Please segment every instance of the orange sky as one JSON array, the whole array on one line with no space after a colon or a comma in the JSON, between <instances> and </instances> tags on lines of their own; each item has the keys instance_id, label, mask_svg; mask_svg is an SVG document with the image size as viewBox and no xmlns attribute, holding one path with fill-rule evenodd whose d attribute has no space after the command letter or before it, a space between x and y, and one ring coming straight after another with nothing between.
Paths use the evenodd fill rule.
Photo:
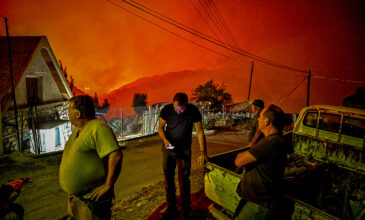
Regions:
<instances>
[{"instance_id":1,"label":"orange sky","mask_svg":"<svg viewBox=\"0 0 365 220\"><path fill-rule=\"evenodd\" d=\"M228 70L230 61L223 57L181 39L154 26L103 0L38 0L34 1L24 0L1 0L0 14L9 18L10 35L46 35L58 59L60 59L74 78L77 86L90 92L107 93L141 77L151 76L173 71L215 69L226 65ZM313 74L330 76L336 78L365 81L365 28L364 3L360 0L356 1L326 0L321 1L263 0L214 0L215 4L220 11L240 48L263 57L291 66L306 70L311 69ZM215 35L194 9L193 5L204 15L204 10L197 0L169 0L139 0L139 2L202 32L212 36ZM288 91L303 77L299 74L268 67L256 61L255 72L256 80L268 81L268 74L272 77L267 83L281 87ZM115 0L120 5L159 24L166 28L203 45L230 56L231 53L150 17L123 3ZM341 89L347 93L364 84L334 82ZM318 93L329 92L327 88L320 86L333 81L316 79L313 83ZM249 74L250 59L242 58L240 62L244 66L242 74ZM281 82L275 82L275 74L281 75ZM218 32L211 20L207 18L215 32ZM234 100L241 101L245 96L241 96ZM0 33L4 36L5 30L1 29ZM283 82L287 77L289 82ZM306 87L302 85L303 93Z\"/></svg>"}]
</instances>

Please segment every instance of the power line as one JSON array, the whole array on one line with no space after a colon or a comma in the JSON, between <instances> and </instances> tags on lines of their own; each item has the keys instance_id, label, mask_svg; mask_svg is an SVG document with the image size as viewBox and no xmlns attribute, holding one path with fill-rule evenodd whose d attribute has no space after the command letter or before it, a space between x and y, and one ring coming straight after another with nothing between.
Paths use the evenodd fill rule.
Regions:
<instances>
[{"instance_id":1,"label":"power line","mask_svg":"<svg viewBox=\"0 0 365 220\"><path fill-rule=\"evenodd\" d=\"M200 12L199 10L194 4L192 0L189 0L190 3L196 11L197 13L207 25L214 35L218 38L219 38L218 36L210 25L205 18Z\"/></svg>"},{"instance_id":2,"label":"power line","mask_svg":"<svg viewBox=\"0 0 365 220\"><path fill-rule=\"evenodd\" d=\"M204 2L203 0L199 0L199 2L201 5L201 6L210 19L213 23L216 28L221 35L225 42L230 46L229 42L225 35L224 31L220 25L217 21L213 13L208 4ZM203 4L205 3L205 5Z\"/></svg>"},{"instance_id":3,"label":"power line","mask_svg":"<svg viewBox=\"0 0 365 220\"><path fill-rule=\"evenodd\" d=\"M219 21L223 30L223 32L225 32L227 37L227 41L228 45L233 46L231 47L239 48L239 47L232 34L228 26L225 22L218 9L215 4L213 0L207 0L207 2L213 10L212 10L216 16L219 24ZM235 57L237 57L237 54L236 56L232 55Z\"/></svg>"},{"instance_id":4,"label":"power line","mask_svg":"<svg viewBox=\"0 0 365 220\"><path fill-rule=\"evenodd\" d=\"M213 41L217 41L223 43L223 42L214 38L199 31L193 28L187 26L179 22L156 11L145 6L144 5L133 0L128 0L131 2L154 13L158 15L157 17L156 16L150 13L146 12L149 14L159 19L161 19L162 18L158 18L159 15L160 16L170 21L186 28L194 32L196 32L204 36L213 40ZM206 20L204 18L190 0L191 3L198 13L208 25L216 37L219 38L217 35ZM131 5L131 4L125 1L123 2L125 2ZM223 56L227 57L229 56L225 55ZM170 22L167 23L171 24ZM144 9L143 11L145 12Z\"/></svg>"},{"instance_id":5,"label":"power line","mask_svg":"<svg viewBox=\"0 0 365 220\"><path fill-rule=\"evenodd\" d=\"M279 104L280 104L286 100L300 85L306 80L307 80L307 75L306 78L305 76L301 82L300 80L300 82L287 96L281 99L278 103Z\"/></svg>"},{"instance_id":6,"label":"power line","mask_svg":"<svg viewBox=\"0 0 365 220\"><path fill-rule=\"evenodd\" d=\"M292 67L280 64L275 62L255 55L247 52L240 49L235 48L225 44L224 43L216 42L200 35L176 24L150 12L145 10L144 9L125 0L121 0L121 1L150 15L168 23L176 27L196 36L212 43L219 46L232 51L243 56L250 58L269 65L276 66L276 67L288 70L298 72L307 73L307 71L306 70L302 70ZM144 6L142 7L149 8L145 6ZM152 9L147 9L150 10ZM168 19L171 20L173 19Z\"/></svg>"},{"instance_id":7,"label":"power line","mask_svg":"<svg viewBox=\"0 0 365 220\"><path fill-rule=\"evenodd\" d=\"M175 20L155 11L133 0L128 0L154 13L160 15L158 16L144 10L133 4L125 0L120 0L146 13L151 15L172 25L183 30L188 32L196 36L206 40L212 43L239 54L259 61L267 64L270 65L289 70L298 72L307 73L307 71L303 70L301 70L291 67L286 66L264 58L255 55L251 53L235 47L228 45L221 41L213 38L194 29L180 23ZM190 31L196 32L205 36L211 39L220 43L221 44L217 44L217 43L207 39L195 33L191 33L192 32ZM179 27L180 24L182 26L192 31L187 30L181 27ZM172 21L170 22L165 20L166 19ZM235 51L233 50L238 50L239 52ZM166 18L162 19L161 17ZM287 68L292 68L290 69Z\"/></svg>"},{"instance_id":8,"label":"power line","mask_svg":"<svg viewBox=\"0 0 365 220\"><path fill-rule=\"evenodd\" d=\"M339 81L349 83L356 83L365 84L365 81L350 80L344 79L335 78L329 77L322 75L314 75L313 77L317 79L322 79L335 81Z\"/></svg>"},{"instance_id":9,"label":"power line","mask_svg":"<svg viewBox=\"0 0 365 220\"><path fill-rule=\"evenodd\" d=\"M200 0L199 1L201 7L205 12L208 16L222 37L223 39L224 40L220 42L225 44L225 45L232 47L232 44L231 44L229 39L225 32L224 28L222 26L211 9L208 1ZM235 57L236 54L231 51L232 55L232 57ZM204 4L205 2L205 6Z\"/></svg>"},{"instance_id":10,"label":"power line","mask_svg":"<svg viewBox=\"0 0 365 220\"><path fill-rule=\"evenodd\" d=\"M226 31L228 38L230 38L230 40L235 47L239 48L238 44L235 39L230 29L226 23L218 8L217 8L215 3L214 0L208 0L208 4L209 2L213 9L213 10L217 16L219 21L220 21L222 25L224 30Z\"/></svg>"},{"instance_id":11,"label":"power line","mask_svg":"<svg viewBox=\"0 0 365 220\"><path fill-rule=\"evenodd\" d=\"M177 21L162 14L139 3L133 0L128 0L150 11L166 19L170 20L170 21L175 23L188 29L194 32L196 32L202 35L215 41L217 41L223 43L223 42L203 33L193 28L187 26ZM153 15L151 16L155 16L155 17L157 16ZM129 4L128 1L127 3ZM122 1L124 0L120 0ZM209 26L209 23L208 24Z\"/></svg>"},{"instance_id":12,"label":"power line","mask_svg":"<svg viewBox=\"0 0 365 220\"><path fill-rule=\"evenodd\" d=\"M229 56L204 46L200 44L186 38L167 29L147 19L142 17L127 9L117 4L110 0L106 0L110 3L126 11L143 20L160 28L176 36L193 44L203 48L219 55L229 58Z\"/></svg>"}]
</instances>

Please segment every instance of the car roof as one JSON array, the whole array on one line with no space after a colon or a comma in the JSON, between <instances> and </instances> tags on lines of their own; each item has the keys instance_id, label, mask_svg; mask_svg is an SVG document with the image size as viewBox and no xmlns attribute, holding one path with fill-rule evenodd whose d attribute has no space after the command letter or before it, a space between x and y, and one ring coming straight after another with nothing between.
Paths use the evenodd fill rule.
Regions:
<instances>
[{"instance_id":1,"label":"car roof","mask_svg":"<svg viewBox=\"0 0 365 220\"><path fill-rule=\"evenodd\" d=\"M328 110L340 112L345 113L351 113L360 115L365 116L365 109L356 108L350 107L341 106L329 105L314 105L306 107L302 110Z\"/></svg>"}]
</instances>

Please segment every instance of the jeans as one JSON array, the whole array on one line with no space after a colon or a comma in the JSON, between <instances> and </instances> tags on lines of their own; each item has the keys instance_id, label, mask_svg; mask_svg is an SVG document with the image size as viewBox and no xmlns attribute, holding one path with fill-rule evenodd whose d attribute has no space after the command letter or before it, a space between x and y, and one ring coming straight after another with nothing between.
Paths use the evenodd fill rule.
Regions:
<instances>
[{"instance_id":1,"label":"jeans","mask_svg":"<svg viewBox=\"0 0 365 220\"><path fill-rule=\"evenodd\" d=\"M164 146L162 150L163 152L163 168L165 180L166 200L169 206L176 206L177 202L176 195L176 189L174 180L176 164L178 165L178 177L180 189L180 194L182 202L182 206L183 210L188 210L190 207L190 179L189 181L191 166L191 151L190 149L177 152L165 149Z\"/></svg>"},{"instance_id":2,"label":"jeans","mask_svg":"<svg viewBox=\"0 0 365 220\"><path fill-rule=\"evenodd\" d=\"M92 200L73 195L69 195L68 206L68 220L107 220L111 219L111 215L112 199L112 193L108 193L104 195L96 202Z\"/></svg>"}]
</instances>

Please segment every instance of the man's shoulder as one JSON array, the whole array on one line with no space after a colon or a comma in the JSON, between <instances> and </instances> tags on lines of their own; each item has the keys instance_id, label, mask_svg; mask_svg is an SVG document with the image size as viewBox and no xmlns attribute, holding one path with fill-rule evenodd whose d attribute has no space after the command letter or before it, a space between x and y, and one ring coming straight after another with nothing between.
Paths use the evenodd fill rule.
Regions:
<instances>
[{"instance_id":1,"label":"man's shoulder","mask_svg":"<svg viewBox=\"0 0 365 220\"><path fill-rule=\"evenodd\" d=\"M188 102L187 107L193 108L197 108L194 104L190 103L189 104Z\"/></svg>"},{"instance_id":2,"label":"man's shoulder","mask_svg":"<svg viewBox=\"0 0 365 220\"><path fill-rule=\"evenodd\" d=\"M91 124L88 126L91 130L95 130L100 129L109 128L109 126L103 121L98 119L94 119L88 122Z\"/></svg>"},{"instance_id":3,"label":"man's shoulder","mask_svg":"<svg viewBox=\"0 0 365 220\"><path fill-rule=\"evenodd\" d=\"M187 109L188 109L192 111L199 111L198 107L193 104L189 103L188 102Z\"/></svg>"},{"instance_id":4,"label":"man's shoulder","mask_svg":"<svg viewBox=\"0 0 365 220\"><path fill-rule=\"evenodd\" d=\"M264 143L262 144L268 145L274 148L281 147L279 148L284 147L284 149L287 144L286 140L285 139L282 134L275 134L267 137L263 138L262 142Z\"/></svg>"},{"instance_id":5,"label":"man's shoulder","mask_svg":"<svg viewBox=\"0 0 365 220\"><path fill-rule=\"evenodd\" d=\"M271 135L267 137L268 140L275 141L285 141L285 139L282 133L278 133Z\"/></svg>"},{"instance_id":6,"label":"man's shoulder","mask_svg":"<svg viewBox=\"0 0 365 220\"><path fill-rule=\"evenodd\" d=\"M173 104L170 103L170 104L165 105L161 110L161 111L165 111L173 109Z\"/></svg>"}]
</instances>

